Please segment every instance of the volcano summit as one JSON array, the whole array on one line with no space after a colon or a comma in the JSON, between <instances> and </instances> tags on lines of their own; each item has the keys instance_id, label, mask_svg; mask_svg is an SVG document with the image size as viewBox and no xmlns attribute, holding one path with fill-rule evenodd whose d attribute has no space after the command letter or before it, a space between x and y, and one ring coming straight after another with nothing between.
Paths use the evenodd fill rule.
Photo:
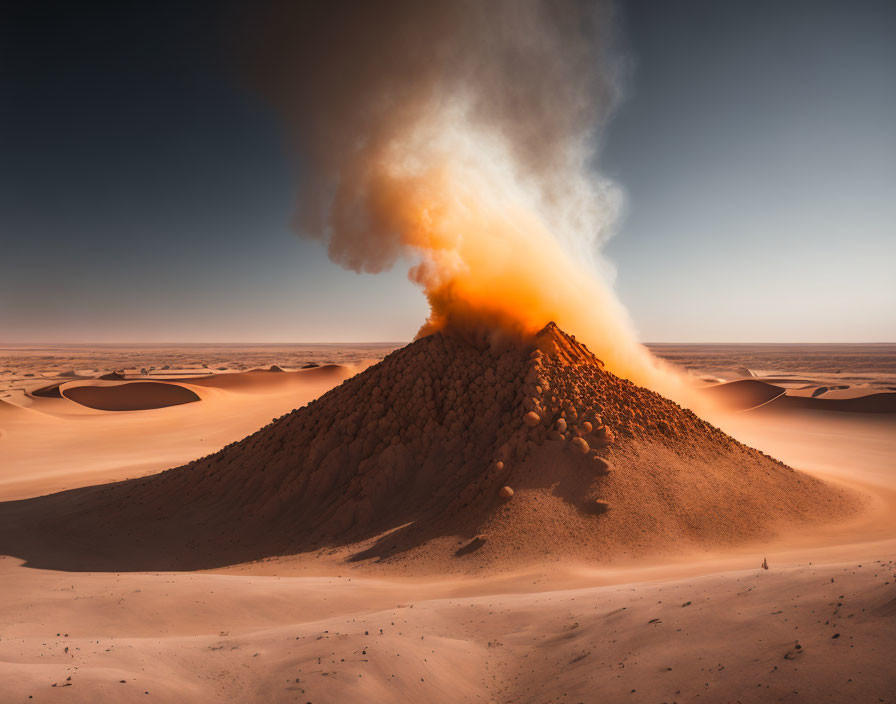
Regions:
<instances>
[{"instance_id":1,"label":"volcano summit","mask_svg":"<svg viewBox=\"0 0 896 704\"><path fill-rule=\"evenodd\" d=\"M212 567L277 555L337 553L350 562L373 560L390 567L428 572L517 566L545 558L603 561L650 554L671 554L767 539L786 526L835 520L856 510L856 499L738 442L671 401L610 373L584 345L550 324L532 338L496 341L494 336L438 332L406 346L302 408L277 419L250 436L211 455L157 475L19 502L14 507L15 517L37 538L50 532L77 556L81 570L114 564L120 570Z\"/></svg>"}]
</instances>

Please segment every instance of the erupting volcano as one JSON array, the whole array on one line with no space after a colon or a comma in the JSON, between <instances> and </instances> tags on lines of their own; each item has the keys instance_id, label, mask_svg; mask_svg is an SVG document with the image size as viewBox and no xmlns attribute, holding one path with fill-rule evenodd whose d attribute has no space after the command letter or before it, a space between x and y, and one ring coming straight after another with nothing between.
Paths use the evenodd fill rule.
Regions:
<instances>
[{"instance_id":1,"label":"erupting volcano","mask_svg":"<svg viewBox=\"0 0 896 704\"><path fill-rule=\"evenodd\" d=\"M214 454L155 476L22 502L18 519L30 525L33 536L45 532L64 537L82 569L116 560L119 570L210 567L269 556L340 550L348 561L376 560L399 569L409 564L426 571L508 568L548 556L599 562L652 553L675 553L768 538L784 525L829 520L852 511L853 498L738 442L671 401L614 375L583 345L551 323L536 335L523 338L447 329L419 339L316 400Z\"/></svg>"},{"instance_id":2,"label":"erupting volcano","mask_svg":"<svg viewBox=\"0 0 896 704\"><path fill-rule=\"evenodd\" d=\"M4 15L10 105L0 117L6 139L0 326L0 702L323 702L530 704L546 702L891 702L896 689L896 362L892 271L896 38L896 3L633 2L617 0L268 0L264 2L108 3L15 3Z\"/></svg>"}]
</instances>

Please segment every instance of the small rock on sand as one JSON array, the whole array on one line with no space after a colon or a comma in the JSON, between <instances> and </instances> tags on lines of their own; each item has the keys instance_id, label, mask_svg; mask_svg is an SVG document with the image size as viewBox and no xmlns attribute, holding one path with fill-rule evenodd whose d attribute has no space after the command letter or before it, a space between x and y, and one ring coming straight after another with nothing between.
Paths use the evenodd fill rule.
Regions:
<instances>
[{"instance_id":1,"label":"small rock on sand","mask_svg":"<svg viewBox=\"0 0 896 704\"><path fill-rule=\"evenodd\" d=\"M498 495L503 499L508 499L510 498L515 494L512 488L508 486L503 486Z\"/></svg>"},{"instance_id":2,"label":"small rock on sand","mask_svg":"<svg viewBox=\"0 0 896 704\"><path fill-rule=\"evenodd\" d=\"M600 514L604 513L609 510L609 503L603 500L598 500L592 501L591 507L591 511L596 514Z\"/></svg>"},{"instance_id":3,"label":"small rock on sand","mask_svg":"<svg viewBox=\"0 0 896 704\"><path fill-rule=\"evenodd\" d=\"M612 465L605 459L595 454L592 458L597 468L605 473L613 471Z\"/></svg>"},{"instance_id":4,"label":"small rock on sand","mask_svg":"<svg viewBox=\"0 0 896 704\"><path fill-rule=\"evenodd\" d=\"M615 441L615 433L608 426L601 426L594 431L594 434L600 445L606 445L613 444Z\"/></svg>"},{"instance_id":5,"label":"small rock on sand","mask_svg":"<svg viewBox=\"0 0 896 704\"><path fill-rule=\"evenodd\" d=\"M586 454L589 452L590 448L587 442L583 438L579 437L576 437L571 440L571 444L580 450L582 454Z\"/></svg>"}]
</instances>

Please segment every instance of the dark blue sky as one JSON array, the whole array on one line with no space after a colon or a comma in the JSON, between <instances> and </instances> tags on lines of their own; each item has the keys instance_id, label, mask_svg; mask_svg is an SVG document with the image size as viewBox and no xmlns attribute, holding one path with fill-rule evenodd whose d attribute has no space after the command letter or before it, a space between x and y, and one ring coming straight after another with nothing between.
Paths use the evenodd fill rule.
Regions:
<instances>
[{"instance_id":1,"label":"dark blue sky","mask_svg":"<svg viewBox=\"0 0 896 704\"><path fill-rule=\"evenodd\" d=\"M379 276L357 276L330 263L321 244L300 239L290 231L295 189L276 117L240 80L228 47L229 20L217 4L154 5L21 3L7 13L0 34L0 246L0 341L337 341L410 339L426 315L426 304L401 269ZM601 167L627 192L626 218L605 251L618 268L617 289L645 341L875 341L896 339L896 38L896 5L891 2L712 2L624 3L619 28L630 65L626 95L606 135Z\"/></svg>"}]
</instances>

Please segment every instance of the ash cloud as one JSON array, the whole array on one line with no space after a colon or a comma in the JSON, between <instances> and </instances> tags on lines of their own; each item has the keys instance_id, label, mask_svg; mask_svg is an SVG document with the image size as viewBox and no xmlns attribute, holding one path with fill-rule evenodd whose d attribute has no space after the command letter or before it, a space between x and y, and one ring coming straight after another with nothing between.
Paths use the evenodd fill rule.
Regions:
<instances>
[{"instance_id":1,"label":"ash cloud","mask_svg":"<svg viewBox=\"0 0 896 704\"><path fill-rule=\"evenodd\" d=\"M616 52L612 4L569 0L438 0L427 2L388 2L285 3L246 23L251 80L284 119L289 146L301 169L295 228L303 235L324 241L333 260L352 270L375 273L408 261L410 279L422 286L432 312L421 333L478 320L495 327L532 332L552 320L580 336L618 373L660 388L668 374L638 343L627 315L609 284L612 269L597 255L597 246L611 234L621 201L621 192L594 169L602 129L618 100L622 62Z\"/></svg>"}]
</instances>

